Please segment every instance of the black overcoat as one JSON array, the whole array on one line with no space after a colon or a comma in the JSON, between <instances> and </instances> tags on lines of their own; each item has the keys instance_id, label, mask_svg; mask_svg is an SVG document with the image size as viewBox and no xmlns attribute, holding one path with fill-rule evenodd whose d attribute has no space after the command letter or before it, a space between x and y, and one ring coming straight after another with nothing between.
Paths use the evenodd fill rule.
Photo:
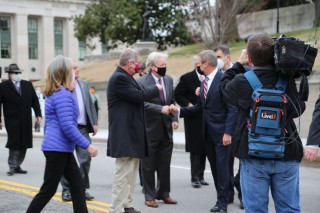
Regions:
<instances>
[{"instance_id":1,"label":"black overcoat","mask_svg":"<svg viewBox=\"0 0 320 213\"><path fill-rule=\"evenodd\" d=\"M191 117L185 117L184 120L185 133L186 145L185 147L187 152L190 152L200 154L205 154L203 134L202 124L203 122L202 113L198 113L198 114ZM182 107L187 107L191 102L194 106L197 102L199 97L195 94L196 87L200 87L200 83L201 83L195 70L185 74L181 76L180 80L175 89L174 94L176 100L178 104Z\"/></svg>"},{"instance_id":2,"label":"black overcoat","mask_svg":"<svg viewBox=\"0 0 320 213\"><path fill-rule=\"evenodd\" d=\"M3 104L3 110L5 125L8 136L6 148L19 150L20 149L32 148L33 145L32 140L32 113L31 108L33 108L36 116L41 116L41 112L38 98L31 82L23 80L20 82L21 90L21 95L19 94L11 80L8 80L0 84L0 109ZM2 124L2 116L0 111L0 119Z\"/></svg>"}]
</instances>

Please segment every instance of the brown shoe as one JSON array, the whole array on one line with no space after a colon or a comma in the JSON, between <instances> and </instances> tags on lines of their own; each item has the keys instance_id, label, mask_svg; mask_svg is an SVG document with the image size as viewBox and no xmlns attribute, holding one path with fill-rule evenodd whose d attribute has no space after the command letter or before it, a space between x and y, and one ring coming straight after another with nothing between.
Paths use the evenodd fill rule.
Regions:
<instances>
[{"instance_id":1,"label":"brown shoe","mask_svg":"<svg viewBox=\"0 0 320 213\"><path fill-rule=\"evenodd\" d=\"M128 208L124 208L125 212L123 213L141 213L141 211L138 211L136 210L132 207Z\"/></svg>"},{"instance_id":2,"label":"brown shoe","mask_svg":"<svg viewBox=\"0 0 320 213\"><path fill-rule=\"evenodd\" d=\"M154 200L147 200L145 201L145 205L147 205L149 207L157 208L158 206L157 202Z\"/></svg>"},{"instance_id":3,"label":"brown shoe","mask_svg":"<svg viewBox=\"0 0 320 213\"><path fill-rule=\"evenodd\" d=\"M169 204L177 204L177 201L169 197L165 198L161 198L160 200L163 200L164 203Z\"/></svg>"}]
</instances>

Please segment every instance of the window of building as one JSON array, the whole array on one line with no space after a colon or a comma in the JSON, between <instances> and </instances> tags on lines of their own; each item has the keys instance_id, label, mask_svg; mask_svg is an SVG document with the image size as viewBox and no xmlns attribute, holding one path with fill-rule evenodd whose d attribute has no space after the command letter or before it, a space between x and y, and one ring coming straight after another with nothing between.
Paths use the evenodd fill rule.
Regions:
<instances>
[{"instance_id":1,"label":"window of building","mask_svg":"<svg viewBox=\"0 0 320 213\"><path fill-rule=\"evenodd\" d=\"M38 59L38 23L37 18L28 18L28 37L29 55L29 59Z\"/></svg>"},{"instance_id":2,"label":"window of building","mask_svg":"<svg viewBox=\"0 0 320 213\"><path fill-rule=\"evenodd\" d=\"M100 45L102 45L102 54L104 54L108 53L108 46L107 42L104 42Z\"/></svg>"},{"instance_id":3,"label":"window of building","mask_svg":"<svg viewBox=\"0 0 320 213\"><path fill-rule=\"evenodd\" d=\"M79 60L82 61L83 61L86 55L87 55L86 48L86 41L79 41Z\"/></svg>"},{"instance_id":4,"label":"window of building","mask_svg":"<svg viewBox=\"0 0 320 213\"><path fill-rule=\"evenodd\" d=\"M55 19L54 22L54 40L55 52L55 56L59 55L63 55L63 20L59 19Z\"/></svg>"},{"instance_id":5,"label":"window of building","mask_svg":"<svg viewBox=\"0 0 320 213\"><path fill-rule=\"evenodd\" d=\"M11 58L11 36L10 21L10 17L8 16L0 16L0 54L0 58Z\"/></svg>"}]
</instances>

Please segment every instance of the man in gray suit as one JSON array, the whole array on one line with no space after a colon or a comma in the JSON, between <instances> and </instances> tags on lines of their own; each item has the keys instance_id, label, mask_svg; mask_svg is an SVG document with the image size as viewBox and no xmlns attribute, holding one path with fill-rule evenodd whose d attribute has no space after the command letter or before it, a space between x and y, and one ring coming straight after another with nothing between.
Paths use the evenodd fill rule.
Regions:
<instances>
[{"instance_id":1,"label":"man in gray suit","mask_svg":"<svg viewBox=\"0 0 320 213\"><path fill-rule=\"evenodd\" d=\"M149 70L148 74L143 76L137 80L139 86L143 89L147 88L158 83L162 85L163 89L160 93L160 97L153 98L144 104L145 114L145 122L148 146L149 156L143 159L142 160L142 164L143 184L145 196L145 204L150 207L156 208L158 205L155 199L162 200L167 204L175 204L178 202L169 197L170 189L170 167L173 145L173 141L172 137L174 129L178 128L178 119L177 115L170 114L169 109L169 104L174 104L173 91L173 82L172 78L166 75L167 55L159 52L151 52L147 59L147 66ZM157 187L155 187L155 172L157 172Z\"/></svg>"},{"instance_id":2,"label":"man in gray suit","mask_svg":"<svg viewBox=\"0 0 320 213\"><path fill-rule=\"evenodd\" d=\"M76 72L75 71L76 86L73 92L74 98L77 105L78 111L78 119L77 119L79 131L90 141L91 141L89 134L90 133L96 134L98 128L97 125L97 117L94 105L91 98L88 85L86 81L79 80L80 75L80 71L78 66L76 63L74 64ZM89 173L91 161L90 153L86 150L76 146L76 153L79 164L81 175L83 179L86 189L85 196L87 200L92 200L94 197L86 190L90 188ZM71 201L72 199L69 188L69 184L67 180L63 176L61 180L62 190L62 201Z\"/></svg>"}]
</instances>

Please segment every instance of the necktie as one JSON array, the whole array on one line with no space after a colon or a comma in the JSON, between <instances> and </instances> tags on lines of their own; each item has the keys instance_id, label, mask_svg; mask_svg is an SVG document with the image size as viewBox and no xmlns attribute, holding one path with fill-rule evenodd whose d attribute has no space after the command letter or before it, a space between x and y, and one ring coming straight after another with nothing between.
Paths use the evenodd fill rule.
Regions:
<instances>
[{"instance_id":1,"label":"necktie","mask_svg":"<svg viewBox=\"0 0 320 213\"><path fill-rule=\"evenodd\" d=\"M164 91L162 91L166 88L163 87L163 90L160 91L160 98L163 103L165 103ZM161 77L160 79L159 77L158 82L161 86L162 84Z\"/></svg>"},{"instance_id":2,"label":"necktie","mask_svg":"<svg viewBox=\"0 0 320 213\"><path fill-rule=\"evenodd\" d=\"M21 82L14 82L14 84L16 88L16 90L17 90L19 94L21 94L20 83Z\"/></svg>"},{"instance_id":3,"label":"necktie","mask_svg":"<svg viewBox=\"0 0 320 213\"><path fill-rule=\"evenodd\" d=\"M204 97L206 100L207 96L208 86L208 82L209 78L207 76L204 81Z\"/></svg>"}]
</instances>

